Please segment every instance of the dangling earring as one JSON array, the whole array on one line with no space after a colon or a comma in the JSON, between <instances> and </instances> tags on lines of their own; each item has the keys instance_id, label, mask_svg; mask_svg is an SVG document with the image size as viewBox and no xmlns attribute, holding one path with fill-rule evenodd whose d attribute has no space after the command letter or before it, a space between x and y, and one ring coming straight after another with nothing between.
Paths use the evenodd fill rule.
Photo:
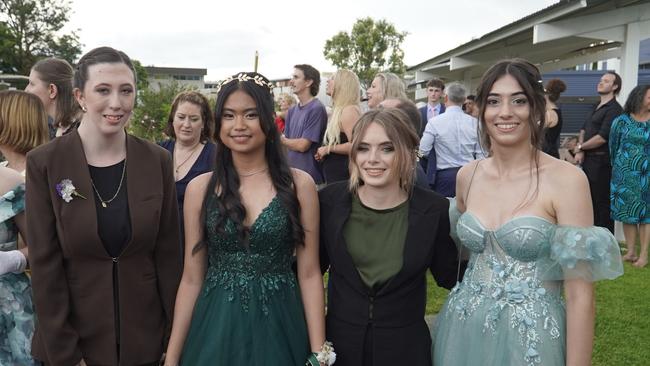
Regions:
<instances>
[{"instance_id":1,"label":"dangling earring","mask_svg":"<svg viewBox=\"0 0 650 366\"><path fill-rule=\"evenodd\" d=\"M81 106L81 109L84 113L87 112L87 108L85 106Z\"/></svg>"}]
</instances>

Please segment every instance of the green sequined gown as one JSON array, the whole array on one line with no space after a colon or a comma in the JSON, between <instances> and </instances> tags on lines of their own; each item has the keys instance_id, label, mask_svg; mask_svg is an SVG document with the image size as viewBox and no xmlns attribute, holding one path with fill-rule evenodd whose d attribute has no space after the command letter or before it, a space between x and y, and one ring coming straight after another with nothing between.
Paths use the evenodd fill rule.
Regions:
<instances>
[{"instance_id":1,"label":"green sequined gown","mask_svg":"<svg viewBox=\"0 0 650 366\"><path fill-rule=\"evenodd\" d=\"M291 229L288 215L277 195L261 213L251 227L249 249L243 248L239 243L233 222L226 223L226 235L218 234L214 228L218 216L213 195L208 205L206 216L208 255L208 268L203 288L196 303L190 328L181 357L181 365L248 365L281 366L304 365L309 352L309 346L307 330L300 293L296 278L291 269L291 260L294 248L291 238Z\"/></svg>"}]
</instances>

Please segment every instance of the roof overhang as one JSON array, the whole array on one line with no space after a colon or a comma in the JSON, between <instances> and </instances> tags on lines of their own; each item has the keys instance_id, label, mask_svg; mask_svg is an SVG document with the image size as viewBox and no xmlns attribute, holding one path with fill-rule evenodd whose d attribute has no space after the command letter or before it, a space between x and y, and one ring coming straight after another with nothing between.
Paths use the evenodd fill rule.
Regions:
<instances>
[{"instance_id":1,"label":"roof overhang","mask_svg":"<svg viewBox=\"0 0 650 366\"><path fill-rule=\"evenodd\" d=\"M478 78L493 64L500 59L518 57L524 58L539 66L543 72L546 72L621 56L622 47L628 34L627 25L633 23L637 25L642 36L650 37L650 0L569 0L560 2L546 8L419 64L411 67L407 71L421 72L447 80L463 80L468 81Z\"/></svg>"}]
</instances>

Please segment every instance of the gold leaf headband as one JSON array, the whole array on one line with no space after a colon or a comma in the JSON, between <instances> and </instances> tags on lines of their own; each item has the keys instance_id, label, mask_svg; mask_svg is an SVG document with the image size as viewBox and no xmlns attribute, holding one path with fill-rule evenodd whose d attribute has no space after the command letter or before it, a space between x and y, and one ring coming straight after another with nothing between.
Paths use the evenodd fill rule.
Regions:
<instances>
[{"instance_id":1,"label":"gold leaf headband","mask_svg":"<svg viewBox=\"0 0 650 366\"><path fill-rule=\"evenodd\" d=\"M234 76L230 76L222 81L216 88L216 93L219 93L222 87L231 82L236 80L239 82L244 82L251 81L260 86L268 88L271 93L273 88L273 83L267 81L260 75L251 76L244 73L240 73Z\"/></svg>"}]
</instances>

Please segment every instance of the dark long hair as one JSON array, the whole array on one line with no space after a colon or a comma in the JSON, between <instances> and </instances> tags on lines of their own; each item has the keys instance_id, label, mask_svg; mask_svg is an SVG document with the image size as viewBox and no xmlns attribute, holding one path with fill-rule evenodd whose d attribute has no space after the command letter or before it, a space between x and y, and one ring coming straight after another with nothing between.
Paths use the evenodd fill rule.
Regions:
<instances>
[{"instance_id":1,"label":"dark long hair","mask_svg":"<svg viewBox=\"0 0 650 366\"><path fill-rule=\"evenodd\" d=\"M629 115L633 114L640 112L643 106L643 102L646 94L649 89L650 91L650 85L637 85L629 94L627 100L624 107L624 113Z\"/></svg>"},{"instance_id":2,"label":"dark long hair","mask_svg":"<svg viewBox=\"0 0 650 366\"><path fill-rule=\"evenodd\" d=\"M481 137L481 141L485 151L491 151L491 140L485 123L485 112L489 95L495 82L506 75L510 75L517 81L528 101L530 108L528 123L530 134L530 141L533 151L531 166L534 166L535 176L535 188L530 199L524 198L523 202L517 209L523 208L535 198L539 191L539 152L544 134L546 102L544 97L545 93L540 73L537 67L526 60L516 58L499 61L484 73L478 87L476 100L479 108L479 133ZM532 168L531 170L531 185L532 183Z\"/></svg>"},{"instance_id":3,"label":"dark long hair","mask_svg":"<svg viewBox=\"0 0 650 366\"><path fill-rule=\"evenodd\" d=\"M217 99L215 109L215 129L214 136L217 143L216 156L214 170L206 191L206 195L203 202L202 217L205 218L211 195L216 195L216 205L218 216L216 223L216 231L221 234L225 234L225 228L229 219L235 225L240 243L244 247L248 248L249 228L243 224L246 214L246 210L242 203L239 192L240 184L239 177L233 163L232 152L220 139L220 132L222 124L222 115L226 99L235 91L240 90L249 95L255 102L262 131L266 137L265 154L272 183L275 188L281 205L287 210L291 226L292 239L295 245L304 245L304 231L300 219L301 208L297 196L291 170L286 160L280 141L280 136L274 121L274 102L270 87L271 83L261 74L250 72L242 72L229 78L221 86ZM206 242L202 241L194 247L193 252L198 251Z\"/></svg>"}]
</instances>

